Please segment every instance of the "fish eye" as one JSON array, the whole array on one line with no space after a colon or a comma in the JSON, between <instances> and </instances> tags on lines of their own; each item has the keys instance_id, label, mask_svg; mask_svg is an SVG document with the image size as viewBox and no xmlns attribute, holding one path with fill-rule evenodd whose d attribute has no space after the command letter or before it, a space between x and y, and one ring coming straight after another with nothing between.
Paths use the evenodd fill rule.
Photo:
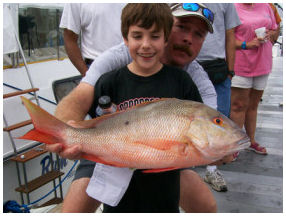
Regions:
<instances>
[{"instance_id":1,"label":"fish eye","mask_svg":"<svg viewBox=\"0 0 286 216\"><path fill-rule=\"evenodd\" d=\"M215 117L213 120L213 121L216 125L220 125L220 127L223 123L223 119L219 117Z\"/></svg>"}]
</instances>

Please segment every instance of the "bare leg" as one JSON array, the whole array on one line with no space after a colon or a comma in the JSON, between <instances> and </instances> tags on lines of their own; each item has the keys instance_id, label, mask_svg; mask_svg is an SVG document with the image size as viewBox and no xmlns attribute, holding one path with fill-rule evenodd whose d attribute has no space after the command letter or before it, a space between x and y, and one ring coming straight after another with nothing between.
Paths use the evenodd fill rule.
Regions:
<instances>
[{"instance_id":1,"label":"bare leg","mask_svg":"<svg viewBox=\"0 0 286 216\"><path fill-rule=\"evenodd\" d=\"M64 199L62 210L62 213L94 213L101 203L98 201L92 198L87 195L86 190L88 184L90 180L90 178L81 178L74 181L73 181L65 198Z\"/></svg>"},{"instance_id":2,"label":"bare leg","mask_svg":"<svg viewBox=\"0 0 286 216\"><path fill-rule=\"evenodd\" d=\"M185 212L190 213L215 213L217 210L216 202L214 197L211 191L198 174L191 170L182 170L180 176L181 174L180 187L180 205L184 210Z\"/></svg>"},{"instance_id":3,"label":"bare leg","mask_svg":"<svg viewBox=\"0 0 286 216\"><path fill-rule=\"evenodd\" d=\"M231 89L231 106L230 119L232 119L239 127L243 128L245 121L246 116L246 112L248 108L249 99L250 89L246 89L233 87Z\"/></svg>"},{"instance_id":4,"label":"bare leg","mask_svg":"<svg viewBox=\"0 0 286 216\"><path fill-rule=\"evenodd\" d=\"M251 89L250 95L250 99L248 108L246 112L245 125L246 132L250 138L251 143L255 143L255 135L257 116L257 111L260 100L263 94L263 91L259 90Z\"/></svg>"}]
</instances>

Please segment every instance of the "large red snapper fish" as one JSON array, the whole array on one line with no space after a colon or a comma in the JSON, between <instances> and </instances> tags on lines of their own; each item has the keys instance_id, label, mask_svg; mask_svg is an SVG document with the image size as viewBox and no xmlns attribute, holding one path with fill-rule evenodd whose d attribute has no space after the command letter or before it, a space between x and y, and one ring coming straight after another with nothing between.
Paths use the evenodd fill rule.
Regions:
<instances>
[{"instance_id":1,"label":"large red snapper fish","mask_svg":"<svg viewBox=\"0 0 286 216\"><path fill-rule=\"evenodd\" d=\"M130 109L90 120L94 126L90 128L74 128L57 119L53 116L25 98L21 97L23 102L31 116L34 128L19 139L34 140L48 144L57 143L63 143L66 148L76 144L82 145L82 157L89 160L118 167L128 167L138 169L148 169L144 172L159 172L201 165L205 165L218 160L228 155L246 148L250 145L249 139L243 130L238 127L235 123L217 111L201 103L185 100L181 100L172 98L159 100L142 104Z\"/></svg>"}]
</instances>

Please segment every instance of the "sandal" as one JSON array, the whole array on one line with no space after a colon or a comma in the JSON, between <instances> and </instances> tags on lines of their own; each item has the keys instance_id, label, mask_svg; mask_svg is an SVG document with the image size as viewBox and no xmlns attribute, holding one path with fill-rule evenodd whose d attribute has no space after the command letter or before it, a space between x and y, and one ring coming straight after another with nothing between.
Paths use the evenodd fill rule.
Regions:
<instances>
[{"instance_id":1,"label":"sandal","mask_svg":"<svg viewBox=\"0 0 286 216\"><path fill-rule=\"evenodd\" d=\"M232 162L236 161L239 155L239 152L237 152L233 154L233 157Z\"/></svg>"},{"instance_id":2,"label":"sandal","mask_svg":"<svg viewBox=\"0 0 286 216\"><path fill-rule=\"evenodd\" d=\"M256 153L266 155L267 153L266 149L265 147L261 147L258 143L254 142L256 143L252 143L248 149L249 150L256 152Z\"/></svg>"}]
</instances>

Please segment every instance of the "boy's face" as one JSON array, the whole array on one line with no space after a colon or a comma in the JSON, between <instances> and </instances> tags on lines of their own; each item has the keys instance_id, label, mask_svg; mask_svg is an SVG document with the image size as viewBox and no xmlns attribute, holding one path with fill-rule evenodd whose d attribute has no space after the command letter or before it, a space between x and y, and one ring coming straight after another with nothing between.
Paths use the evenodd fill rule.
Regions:
<instances>
[{"instance_id":1,"label":"boy's face","mask_svg":"<svg viewBox=\"0 0 286 216\"><path fill-rule=\"evenodd\" d=\"M155 23L150 29L146 29L138 26L139 25L133 25L129 27L128 37L124 39L125 44L128 46L130 54L133 60L132 65L131 71L139 75L144 76L152 75L154 73L160 70L162 65L160 62L160 59L162 56L167 43L165 41L163 29L159 30L160 31L155 31Z\"/></svg>"},{"instance_id":2,"label":"boy's face","mask_svg":"<svg viewBox=\"0 0 286 216\"><path fill-rule=\"evenodd\" d=\"M168 43L164 57L164 63L171 64L182 68L187 64L193 61L197 56L201 48L206 36L208 32L206 23L199 18L191 16L193 17L188 17L174 18L174 23Z\"/></svg>"}]
</instances>

